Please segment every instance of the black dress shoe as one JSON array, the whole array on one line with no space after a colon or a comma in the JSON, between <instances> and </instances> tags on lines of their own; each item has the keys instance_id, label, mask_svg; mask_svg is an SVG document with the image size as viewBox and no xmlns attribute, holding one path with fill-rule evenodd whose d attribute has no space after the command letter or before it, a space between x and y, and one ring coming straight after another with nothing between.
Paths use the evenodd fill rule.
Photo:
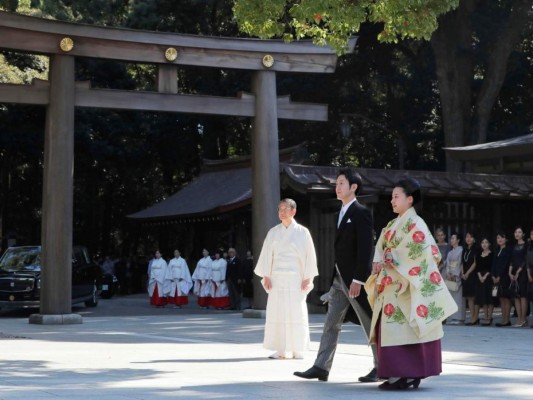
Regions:
<instances>
[{"instance_id":1,"label":"black dress shoe","mask_svg":"<svg viewBox=\"0 0 533 400\"><path fill-rule=\"evenodd\" d=\"M378 388L382 390L402 390L407 389L412 386L415 390L419 387L421 380L420 378L412 379L405 378L401 378L396 381L393 383L389 383L391 382L387 381L379 385Z\"/></svg>"},{"instance_id":2,"label":"black dress shoe","mask_svg":"<svg viewBox=\"0 0 533 400\"><path fill-rule=\"evenodd\" d=\"M313 379L318 378L318 380L323 381L328 381L329 371L327 371L318 367L314 366L312 367L306 371L302 372L294 372L294 375L302 378L309 379Z\"/></svg>"},{"instance_id":3,"label":"black dress shoe","mask_svg":"<svg viewBox=\"0 0 533 400\"><path fill-rule=\"evenodd\" d=\"M361 382L366 383L373 383L381 381L381 379L377 377L377 372L376 368L374 368L365 376L360 377L357 379Z\"/></svg>"},{"instance_id":4,"label":"black dress shoe","mask_svg":"<svg viewBox=\"0 0 533 400\"><path fill-rule=\"evenodd\" d=\"M392 383L391 384L388 380L379 385L378 388L382 390L401 390L406 389L408 388L407 383L407 379L405 378L401 378Z\"/></svg>"}]
</instances>

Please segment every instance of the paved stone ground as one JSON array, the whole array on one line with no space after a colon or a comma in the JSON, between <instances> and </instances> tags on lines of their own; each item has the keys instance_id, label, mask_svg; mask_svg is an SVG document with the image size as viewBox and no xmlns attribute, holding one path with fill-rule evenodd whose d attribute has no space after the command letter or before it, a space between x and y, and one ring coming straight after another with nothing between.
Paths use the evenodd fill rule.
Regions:
<instances>
[{"instance_id":1,"label":"paved stone ground","mask_svg":"<svg viewBox=\"0 0 533 400\"><path fill-rule=\"evenodd\" d=\"M328 382L306 381L291 375L295 370L305 370L313 364L321 334L324 315L316 314L310 316L312 347L304 360L271 360L266 357L272 352L261 348L264 320L245 318L238 312L202 310L192 305L184 309L150 308L145 294L102 300L96 309L75 308L83 317L83 325L29 325L27 311L0 311L0 399L48 400L53 399L95 399L100 400L151 399L337 399L447 399L458 398L481 399L533 399L533 329L468 326L446 326L443 342L443 375L424 380L419 389L392 393L379 391L376 384L357 384L357 377L366 374L372 366L371 354L359 326L345 324Z\"/></svg>"}]
</instances>

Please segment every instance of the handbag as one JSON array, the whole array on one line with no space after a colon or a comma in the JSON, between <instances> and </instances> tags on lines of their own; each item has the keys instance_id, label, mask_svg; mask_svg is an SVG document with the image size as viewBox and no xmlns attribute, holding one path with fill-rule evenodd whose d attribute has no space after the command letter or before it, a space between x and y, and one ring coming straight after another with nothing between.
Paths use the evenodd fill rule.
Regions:
<instances>
[{"instance_id":1,"label":"handbag","mask_svg":"<svg viewBox=\"0 0 533 400\"><path fill-rule=\"evenodd\" d=\"M499 285L493 285L491 295L492 293L492 297L498 297L499 291Z\"/></svg>"},{"instance_id":2,"label":"handbag","mask_svg":"<svg viewBox=\"0 0 533 400\"><path fill-rule=\"evenodd\" d=\"M454 292L459 290L459 286L457 282L455 281L445 280L445 283L449 291L453 291Z\"/></svg>"}]
</instances>

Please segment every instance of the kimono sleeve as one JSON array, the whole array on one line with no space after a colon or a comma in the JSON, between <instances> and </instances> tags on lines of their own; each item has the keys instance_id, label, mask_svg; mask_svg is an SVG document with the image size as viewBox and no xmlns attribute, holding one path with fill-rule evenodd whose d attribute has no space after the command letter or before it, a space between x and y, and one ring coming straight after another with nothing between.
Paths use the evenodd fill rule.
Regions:
<instances>
[{"instance_id":1,"label":"kimono sleeve","mask_svg":"<svg viewBox=\"0 0 533 400\"><path fill-rule=\"evenodd\" d=\"M189 282L192 282L192 279L188 265L185 259L183 259L183 279Z\"/></svg>"},{"instance_id":2,"label":"kimono sleeve","mask_svg":"<svg viewBox=\"0 0 533 400\"><path fill-rule=\"evenodd\" d=\"M254 271L255 274L261 277L270 277L272 272L273 254L273 248L272 246L273 242L272 238L273 234L272 228L268 233L264 241L260 255Z\"/></svg>"},{"instance_id":3,"label":"kimono sleeve","mask_svg":"<svg viewBox=\"0 0 533 400\"><path fill-rule=\"evenodd\" d=\"M375 250L374 255L373 262L379 262L383 261L384 237L385 229L382 229L382 231L378 240L375 246Z\"/></svg>"},{"instance_id":4,"label":"kimono sleeve","mask_svg":"<svg viewBox=\"0 0 533 400\"><path fill-rule=\"evenodd\" d=\"M313 241L310 233L306 228L305 233L305 257L304 268L303 279L312 279L318 275L318 271L316 253Z\"/></svg>"}]
</instances>

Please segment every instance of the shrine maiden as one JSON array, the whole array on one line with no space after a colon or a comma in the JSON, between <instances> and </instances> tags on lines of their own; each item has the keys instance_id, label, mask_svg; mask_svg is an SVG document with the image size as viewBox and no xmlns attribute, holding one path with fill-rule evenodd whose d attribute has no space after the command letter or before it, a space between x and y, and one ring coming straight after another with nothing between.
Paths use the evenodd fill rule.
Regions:
<instances>
[{"instance_id":1,"label":"shrine maiden","mask_svg":"<svg viewBox=\"0 0 533 400\"><path fill-rule=\"evenodd\" d=\"M175 250L173 259L169 261L168 268L168 278L167 282L169 286L168 293L168 299L169 303L179 307L188 304L188 295L193 284L189 269L187 263L180 255L180 251Z\"/></svg>"}]
</instances>

